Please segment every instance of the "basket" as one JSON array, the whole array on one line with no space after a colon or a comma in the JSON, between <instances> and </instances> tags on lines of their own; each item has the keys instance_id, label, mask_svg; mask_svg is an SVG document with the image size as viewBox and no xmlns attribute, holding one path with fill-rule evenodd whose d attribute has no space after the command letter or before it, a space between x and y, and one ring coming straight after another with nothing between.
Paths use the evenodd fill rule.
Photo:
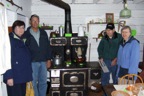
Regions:
<instances>
[{"instance_id":1,"label":"basket","mask_svg":"<svg viewBox=\"0 0 144 96\"><path fill-rule=\"evenodd\" d=\"M110 94L113 96L131 96L127 93L122 91L114 91Z\"/></svg>"}]
</instances>

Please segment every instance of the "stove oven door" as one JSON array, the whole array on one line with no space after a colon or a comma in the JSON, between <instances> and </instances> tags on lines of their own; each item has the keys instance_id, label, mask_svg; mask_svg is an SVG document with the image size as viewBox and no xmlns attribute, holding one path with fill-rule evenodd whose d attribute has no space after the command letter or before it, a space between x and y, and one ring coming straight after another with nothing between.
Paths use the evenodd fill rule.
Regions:
<instances>
[{"instance_id":1,"label":"stove oven door","mask_svg":"<svg viewBox=\"0 0 144 96\"><path fill-rule=\"evenodd\" d=\"M60 82L61 84L60 85L62 89L72 89L72 88L77 90L78 89L86 89L87 88L88 80L88 70L82 69L84 70L65 70L60 72L61 78L60 77Z\"/></svg>"}]
</instances>

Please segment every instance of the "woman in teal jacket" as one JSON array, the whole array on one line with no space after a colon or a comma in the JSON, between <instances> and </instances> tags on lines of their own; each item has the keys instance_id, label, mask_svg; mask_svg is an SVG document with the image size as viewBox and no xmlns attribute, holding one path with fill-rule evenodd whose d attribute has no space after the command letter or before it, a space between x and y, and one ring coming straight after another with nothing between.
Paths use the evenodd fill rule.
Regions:
<instances>
[{"instance_id":1,"label":"woman in teal jacket","mask_svg":"<svg viewBox=\"0 0 144 96\"><path fill-rule=\"evenodd\" d=\"M118 63L117 75L119 78L127 74L137 74L138 71L138 67L140 58L140 46L139 41L132 36L131 35L131 28L128 26L126 26L122 28L121 32L123 39L123 40L120 45L118 52L117 65Z\"/></svg>"}]
</instances>

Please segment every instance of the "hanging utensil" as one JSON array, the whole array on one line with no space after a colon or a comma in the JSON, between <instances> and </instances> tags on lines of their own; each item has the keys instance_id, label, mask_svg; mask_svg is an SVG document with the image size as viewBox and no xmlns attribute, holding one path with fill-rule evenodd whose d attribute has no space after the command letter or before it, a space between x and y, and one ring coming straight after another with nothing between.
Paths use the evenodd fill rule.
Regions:
<instances>
[{"instance_id":1,"label":"hanging utensil","mask_svg":"<svg viewBox=\"0 0 144 96\"><path fill-rule=\"evenodd\" d=\"M121 28L125 26L126 22L127 21L122 20L124 21L120 21L118 24L118 32L119 32Z\"/></svg>"},{"instance_id":2,"label":"hanging utensil","mask_svg":"<svg viewBox=\"0 0 144 96\"><path fill-rule=\"evenodd\" d=\"M0 5L4 6L5 5L1 2L0 1Z\"/></svg>"}]
</instances>

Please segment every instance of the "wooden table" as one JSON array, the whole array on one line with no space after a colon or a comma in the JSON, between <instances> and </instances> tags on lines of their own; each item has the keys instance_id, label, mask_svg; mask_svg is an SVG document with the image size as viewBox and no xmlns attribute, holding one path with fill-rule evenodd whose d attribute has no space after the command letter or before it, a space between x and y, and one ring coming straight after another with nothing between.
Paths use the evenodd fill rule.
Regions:
<instances>
[{"instance_id":1,"label":"wooden table","mask_svg":"<svg viewBox=\"0 0 144 96\"><path fill-rule=\"evenodd\" d=\"M113 85L114 84L108 84L110 85L103 86L103 90L106 96L111 96L112 91L115 91L116 90Z\"/></svg>"}]
</instances>

